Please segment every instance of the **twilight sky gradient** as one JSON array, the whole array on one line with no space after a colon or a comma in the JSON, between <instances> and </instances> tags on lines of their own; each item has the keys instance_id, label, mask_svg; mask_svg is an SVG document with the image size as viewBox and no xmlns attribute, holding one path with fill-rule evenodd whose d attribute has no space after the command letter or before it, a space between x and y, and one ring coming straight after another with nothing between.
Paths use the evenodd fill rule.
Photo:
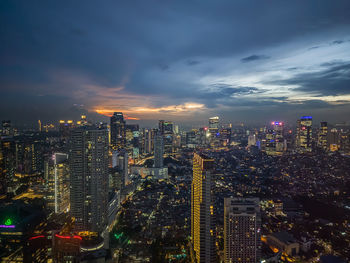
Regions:
<instances>
[{"instance_id":1,"label":"twilight sky gradient","mask_svg":"<svg viewBox=\"0 0 350 263\"><path fill-rule=\"evenodd\" d=\"M267 122L273 119L294 122L300 115L313 115L317 121L326 120L333 122L350 120L350 1L346 0L328 1L280 1L276 0L236 1L231 0L223 1L188 0L180 1L161 0L93 1L4 1L0 1L0 86L1 92L0 119L10 119L18 123L77 118L82 112L87 112L90 118L103 120L114 111L123 111L130 119L137 118L139 123L151 123L159 119L167 119L189 124L206 123L209 116L218 115L225 121Z\"/></svg>"}]
</instances>

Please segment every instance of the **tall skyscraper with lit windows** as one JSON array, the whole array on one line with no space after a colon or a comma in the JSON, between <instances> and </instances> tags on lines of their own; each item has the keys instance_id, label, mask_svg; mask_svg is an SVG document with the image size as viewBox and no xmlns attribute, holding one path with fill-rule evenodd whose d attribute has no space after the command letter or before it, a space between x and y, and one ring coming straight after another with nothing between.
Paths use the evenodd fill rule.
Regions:
<instances>
[{"instance_id":1,"label":"tall skyscraper with lit windows","mask_svg":"<svg viewBox=\"0 0 350 263\"><path fill-rule=\"evenodd\" d=\"M219 145L220 141L219 136L219 118L220 117L217 116L209 118L209 133L210 137L209 138L210 146L214 147Z\"/></svg>"},{"instance_id":2,"label":"tall skyscraper with lit windows","mask_svg":"<svg viewBox=\"0 0 350 263\"><path fill-rule=\"evenodd\" d=\"M214 166L214 160L209 158L202 154L194 153L193 162L193 176L191 188L191 239L193 250L193 255L192 262L205 263L217 262L215 248L215 225L214 202L213 186Z\"/></svg>"},{"instance_id":3,"label":"tall skyscraper with lit windows","mask_svg":"<svg viewBox=\"0 0 350 263\"><path fill-rule=\"evenodd\" d=\"M112 149L118 149L125 148L126 142L126 123L122 112L114 112L113 116L110 119L110 140Z\"/></svg>"},{"instance_id":4,"label":"tall skyscraper with lit windows","mask_svg":"<svg viewBox=\"0 0 350 263\"><path fill-rule=\"evenodd\" d=\"M171 121L169 121L159 120L159 131L160 133L163 137L164 151L167 153L172 153L174 150L174 123Z\"/></svg>"},{"instance_id":5,"label":"tall skyscraper with lit windows","mask_svg":"<svg viewBox=\"0 0 350 263\"><path fill-rule=\"evenodd\" d=\"M101 232L104 228L107 222L108 185L108 134L107 129L103 127L86 126L75 129L71 132L70 141L69 161L70 171L70 183L71 187L70 194L70 201L71 205L70 210L71 214L75 219L75 225L78 230L87 230Z\"/></svg>"},{"instance_id":6,"label":"tall skyscraper with lit windows","mask_svg":"<svg viewBox=\"0 0 350 263\"><path fill-rule=\"evenodd\" d=\"M327 122L321 122L318 136L318 146L323 149L326 150L328 149L328 126Z\"/></svg>"},{"instance_id":7,"label":"tall skyscraper with lit windows","mask_svg":"<svg viewBox=\"0 0 350 263\"><path fill-rule=\"evenodd\" d=\"M282 155L286 148L286 143L284 139L284 123L279 121L274 121L270 124L272 125L272 130L268 130L267 134L266 135L266 153L270 155Z\"/></svg>"},{"instance_id":8,"label":"tall skyscraper with lit windows","mask_svg":"<svg viewBox=\"0 0 350 263\"><path fill-rule=\"evenodd\" d=\"M258 198L224 198L224 253L225 263L241 262L244 263L255 263L260 262L261 252L261 236L260 232L261 224L261 217Z\"/></svg>"},{"instance_id":9,"label":"tall skyscraper with lit windows","mask_svg":"<svg viewBox=\"0 0 350 263\"><path fill-rule=\"evenodd\" d=\"M162 135L158 134L156 134L154 140L154 167L157 168L162 168L163 166L163 162L164 146L163 139Z\"/></svg>"},{"instance_id":10,"label":"tall skyscraper with lit windows","mask_svg":"<svg viewBox=\"0 0 350 263\"><path fill-rule=\"evenodd\" d=\"M68 211L70 203L70 195L69 176L68 155L64 153L54 153L50 159L45 162L45 176L47 192L46 198L47 202L47 207L52 211L59 214Z\"/></svg>"},{"instance_id":11,"label":"tall skyscraper with lit windows","mask_svg":"<svg viewBox=\"0 0 350 263\"><path fill-rule=\"evenodd\" d=\"M302 116L301 119L297 121L297 132L296 145L298 150L302 152L311 152L312 150L312 117L310 116Z\"/></svg>"}]
</instances>

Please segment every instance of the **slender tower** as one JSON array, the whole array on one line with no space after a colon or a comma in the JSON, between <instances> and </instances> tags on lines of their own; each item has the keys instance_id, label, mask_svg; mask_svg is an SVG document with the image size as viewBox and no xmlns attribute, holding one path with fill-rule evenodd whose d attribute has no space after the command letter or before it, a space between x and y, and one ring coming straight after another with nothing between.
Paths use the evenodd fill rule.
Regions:
<instances>
[{"instance_id":1,"label":"slender tower","mask_svg":"<svg viewBox=\"0 0 350 263\"><path fill-rule=\"evenodd\" d=\"M193 164L193 178L191 188L191 238L194 254L192 258L192 262L203 263L207 263L216 262L215 239L215 219L213 201L213 182L214 161L201 154L194 153Z\"/></svg>"},{"instance_id":2,"label":"slender tower","mask_svg":"<svg viewBox=\"0 0 350 263\"><path fill-rule=\"evenodd\" d=\"M108 134L107 129L93 126L83 126L72 131L70 139L70 151L69 156L71 192L70 190L71 208L71 215L76 219L75 223L75 227L80 230L87 230L101 232L104 228L107 222L108 185Z\"/></svg>"},{"instance_id":3,"label":"slender tower","mask_svg":"<svg viewBox=\"0 0 350 263\"><path fill-rule=\"evenodd\" d=\"M111 145L112 149L120 149L125 147L126 141L126 123L124 119L123 114L122 112L114 112L113 116L110 119L110 133L111 139L110 137Z\"/></svg>"}]
</instances>

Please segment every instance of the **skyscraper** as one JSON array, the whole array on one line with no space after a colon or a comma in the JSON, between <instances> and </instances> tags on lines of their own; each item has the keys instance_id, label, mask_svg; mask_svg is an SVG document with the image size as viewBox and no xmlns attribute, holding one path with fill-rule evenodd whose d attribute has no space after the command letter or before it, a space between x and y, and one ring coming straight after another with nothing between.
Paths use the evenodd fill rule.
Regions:
<instances>
[{"instance_id":1,"label":"skyscraper","mask_svg":"<svg viewBox=\"0 0 350 263\"><path fill-rule=\"evenodd\" d=\"M47 191L46 199L47 201L47 205L50 209L56 213L60 213L65 212L68 210L70 202L70 196L69 178L68 155L63 153L54 153L50 159L45 163L45 175Z\"/></svg>"},{"instance_id":2,"label":"skyscraper","mask_svg":"<svg viewBox=\"0 0 350 263\"><path fill-rule=\"evenodd\" d=\"M323 149L326 150L328 149L328 126L327 122L321 122L318 136L318 146Z\"/></svg>"},{"instance_id":3,"label":"skyscraper","mask_svg":"<svg viewBox=\"0 0 350 263\"><path fill-rule=\"evenodd\" d=\"M102 231L107 221L108 184L108 136L107 129L93 126L84 126L76 129L72 131L70 139L70 151L69 156L71 192L70 190L71 208L71 215L76 219L75 224L76 228L80 230Z\"/></svg>"},{"instance_id":4,"label":"skyscraper","mask_svg":"<svg viewBox=\"0 0 350 263\"><path fill-rule=\"evenodd\" d=\"M169 121L159 120L159 131L162 136L163 136L164 150L167 153L172 153L174 150L174 123L171 121Z\"/></svg>"},{"instance_id":5,"label":"skyscraper","mask_svg":"<svg viewBox=\"0 0 350 263\"><path fill-rule=\"evenodd\" d=\"M194 153L193 162L193 176L191 188L191 238L194 254L193 262L204 263L216 262L215 241L215 222L214 207L213 182L214 160L208 158L202 154Z\"/></svg>"},{"instance_id":6,"label":"skyscraper","mask_svg":"<svg viewBox=\"0 0 350 263\"><path fill-rule=\"evenodd\" d=\"M5 136L9 136L13 135L13 130L11 125L11 121L9 120L6 120L2 121L2 135Z\"/></svg>"},{"instance_id":7,"label":"skyscraper","mask_svg":"<svg viewBox=\"0 0 350 263\"><path fill-rule=\"evenodd\" d=\"M268 130L267 134L266 135L266 153L272 155L281 155L285 149L286 148L286 144L284 138L283 129L284 131L284 123L279 121L274 121L270 124L272 124L272 130Z\"/></svg>"},{"instance_id":8,"label":"skyscraper","mask_svg":"<svg viewBox=\"0 0 350 263\"><path fill-rule=\"evenodd\" d=\"M158 134L155 136L154 147L154 167L157 168L162 168L163 166L163 162L164 146L163 139L162 135Z\"/></svg>"},{"instance_id":9,"label":"skyscraper","mask_svg":"<svg viewBox=\"0 0 350 263\"><path fill-rule=\"evenodd\" d=\"M312 150L312 117L310 116L302 116L301 119L297 121L297 132L296 145L299 151L304 152L311 152Z\"/></svg>"},{"instance_id":10,"label":"skyscraper","mask_svg":"<svg viewBox=\"0 0 350 263\"><path fill-rule=\"evenodd\" d=\"M209 118L209 132L210 136L209 139L210 142L210 146L214 147L219 145L219 118L220 117L217 116Z\"/></svg>"},{"instance_id":11,"label":"skyscraper","mask_svg":"<svg viewBox=\"0 0 350 263\"><path fill-rule=\"evenodd\" d=\"M129 178L129 168L128 164L129 156L127 151L126 150L122 150L118 152L117 161L117 167L120 173L121 177L121 187L123 188L128 184L130 183Z\"/></svg>"},{"instance_id":12,"label":"skyscraper","mask_svg":"<svg viewBox=\"0 0 350 263\"><path fill-rule=\"evenodd\" d=\"M42 130L42 125L41 120L38 120L38 131L41 132Z\"/></svg>"},{"instance_id":13,"label":"skyscraper","mask_svg":"<svg viewBox=\"0 0 350 263\"><path fill-rule=\"evenodd\" d=\"M224 249L225 263L237 262L248 263L255 263L259 262L261 251L261 239L260 235L261 219L259 204L259 198L224 198Z\"/></svg>"},{"instance_id":14,"label":"skyscraper","mask_svg":"<svg viewBox=\"0 0 350 263\"><path fill-rule=\"evenodd\" d=\"M126 141L126 123L124 119L123 114L122 112L114 112L113 116L110 119L111 139L111 147L114 149L120 149L125 147Z\"/></svg>"}]
</instances>

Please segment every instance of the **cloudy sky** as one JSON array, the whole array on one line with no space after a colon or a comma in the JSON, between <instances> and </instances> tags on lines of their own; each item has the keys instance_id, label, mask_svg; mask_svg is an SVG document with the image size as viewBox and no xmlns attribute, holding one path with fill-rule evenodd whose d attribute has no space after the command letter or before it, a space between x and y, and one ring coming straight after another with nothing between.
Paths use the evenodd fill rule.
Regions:
<instances>
[{"instance_id":1,"label":"cloudy sky","mask_svg":"<svg viewBox=\"0 0 350 263\"><path fill-rule=\"evenodd\" d=\"M208 117L218 115L226 122L242 121L263 123L273 120L283 120L294 122L300 115L313 115L316 121L326 120L333 122L350 121L350 1L287 1L195 0L173 1L169 0L85 1L24 1L1 0L0 5L0 86L1 92L0 119L11 119L16 123L30 123L40 119L44 122L77 117L83 112L87 112L90 118L103 120L114 111L122 111L128 118L144 124L152 123L161 118L194 125L207 122Z\"/></svg>"}]
</instances>

